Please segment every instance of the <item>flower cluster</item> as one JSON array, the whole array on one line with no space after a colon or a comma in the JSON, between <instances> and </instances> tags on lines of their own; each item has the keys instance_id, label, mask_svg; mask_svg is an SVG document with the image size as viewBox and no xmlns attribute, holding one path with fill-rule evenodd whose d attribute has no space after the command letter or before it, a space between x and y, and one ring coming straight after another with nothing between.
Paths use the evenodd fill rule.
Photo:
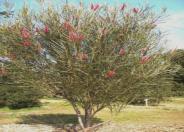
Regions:
<instances>
[{"instance_id":1,"label":"flower cluster","mask_svg":"<svg viewBox=\"0 0 184 132\"><path fill-rule=\"evenodd\" d=\"M84 38L84 35L78 33L73 31L69 32L69 39L71 42L75 42L78 43L84 40L85 36Z\"/></svg>"},{"instance_id":2,"label":"flower cluster","mask_svg":"<svg viewBox=\"0 0 184 132\"><path fill-rule=\"evenodd\" d=\"M147 52L149 49L149 47L144 47L146 48L141 49L141 59L140 63L143 64L144 64L149 61L150 61L151 57L149 56L147 56Z\"/></svg>"},{"instance_id":3,"label":"flower cluster","mask_svg":"<svg viewBox=\"0 0 184 132\"><path fill-rule=\"evenodd\" d=\"M121 56L124 56L125 54L126 53L124 48L121 48L119 52L120 57Z\"/></svg>"},{"instance_id":4,"label":"flower cluster","mask_svg":"<svg viewBox=\"0 0 184 132\"><path fill-rule=\"evenodd\" d=\"M31 44L30 40L31 36L31 35L28 29L24 27L24 28L21 29L21 36L23 40L23 42L21 44L26 47L30 46Z\"/></svg>"},{"instance_id":5,"label":"flower cluster","mask_svg":"<svg viewBox=\"0 0 184 132\"><path fill-rule=\"evenodd\" d=\"M149 56L142 56L141 59L141 64L143 64L149 61L150 61L151 57Z\"/></svg>"},{"instance_id":6,"label":"flower cluster","mask_svg":"<svg viewBox=\"0 0 184 132\"><path fill-rule=\"evenodd\" d=\"M116 74L115 70L110 70L106 73L105 77L108 78L113 78Z\"/></svg>"},{"instance_id":7,"label":"flower cluster","mask_svg":"<svg viewBox=\"0 0 184 132\"><path fill-rule=\"evenodd\" d=\"M45 34L49 33L50 29L49 31L49 26L47 24L44 28L44 33L47 33Z\"/></svg>"},{"instance_id":8,"label":"flower cluster","mask_svg":"<svg viewBox=\"0 0 184 132\"><path fill-rule=\"evenodd\" d=\"M125 3L122 5L121 4L120 10L123 11L124 11L127 6Z\"/></svg>"},{"instance_id":9,"label":"flower cluster","mask_svg":"<svg viewBox=\"0 0 184 132\"><path fill-rule=\"evenodd\" d=\"M136 15L139 11L139 9L137 8L133 8L133 11Z\"/></svg>"},{"instance_id":10,"label":"flower cluster","mask_svg":"<svg viewBox=\"0 0 184 132\"><path fill-rule=\"evenodd\" d=\"M68 31L69 32L70 32L74 31L74 27L68 22L66 22L68 21L64 22L63 27L64 25L64 29Z\"/></svg>"},{"instance_id":11,"label":"flower cluster","mask_svg":"<svg viewBox=\"0 0 184 132\"><path fill-rule=\"evenodd\" d=\"M99 9L100 7L100 5L98 4L91 4L91 10L95 11Z\"/></svg>"}]
</instances>

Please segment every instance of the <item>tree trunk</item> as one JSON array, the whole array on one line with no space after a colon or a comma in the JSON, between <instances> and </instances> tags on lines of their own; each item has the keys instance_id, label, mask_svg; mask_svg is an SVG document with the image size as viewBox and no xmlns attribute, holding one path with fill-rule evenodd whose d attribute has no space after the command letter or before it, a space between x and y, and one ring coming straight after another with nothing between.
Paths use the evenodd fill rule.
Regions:
<instances>
[{"instance_id":1,"label":"tree trunk","mask_svg":"<svg viewBox=\"0 0 184 132\"><path fill-rule=\"evenodd\" d=\"M91 125L92 121L91 123L92 119L92 107L90 106L85 108L85 113L84 126L86 128L91 127L92 123Z\"/></svg>"},{"instance_id":2,"label":"tree trunk","mask_svg":"<svg viewBox=\"0 0 184 132\"><path fill-rule=\"evenodd\" d=\"M77 115L79 124L84 132L85 132L85 128L83 122L82 123L81 113L76 104L72 102L71 103Z\"/></svg>"}]
</instances>

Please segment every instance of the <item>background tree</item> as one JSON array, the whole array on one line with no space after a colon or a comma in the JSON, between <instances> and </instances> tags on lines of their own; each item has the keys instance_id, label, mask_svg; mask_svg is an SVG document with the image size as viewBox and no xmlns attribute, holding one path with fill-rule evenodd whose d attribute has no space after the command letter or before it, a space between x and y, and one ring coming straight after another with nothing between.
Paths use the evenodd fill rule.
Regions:
<instances>
[{"instance_id":1,"label":"background tree","mask_svg":"<svg viewBox=\"0 0 184 132\"><path fill-rule=\"evenodd\" d=\"M147 86L153 86L152 91L158 85L153 81L160 75L169 72L168 68L170 64L168 60L161 55L162 51L160 47L161 34L156 27L156 23L160 17L154 14L149 7L127 9L125 3L119 8L112 9L106 6L101 6L97 4L91 4L91 11L83 9L82 5L78 8L68 5L63 6L60 10L52 8L44 9L38 14L31 13L28 8L24 7L20 15L18 20L11 25L6 25L2 28L4 41L1 43L9 46L7 53L14 53L17 58L13 61L20 69L26 69L34 74L39 73L43 79L39 82L47 83L52 92L68 100L71 104L76 112L80 124L83 128L91 126L91 121L95 114L106 107L113 108L115 107L120 109L126 104L136 99L139 95L140 91L147 91ZM85 116L83 122L81 116L81 107ZM167 78L165 75L161 77Z\"/></svg>"},{"instance_id":2,"label":"background tree","mask_svg":"<svg viewBox=\"0 0 184 132\"><path fill-rule=\"evenodd\" d=\"M184 60L183 62L184 58L184 50L182 49L178 49L176 50L172 53L171 62L172 62L174 66L173 67L176 65L179 65L180 66L178 71L174 74L174 80L175 88L174 86L172 90L174 95L179 96L183 96L184 94Z\"/></svg>"}]
</instances>

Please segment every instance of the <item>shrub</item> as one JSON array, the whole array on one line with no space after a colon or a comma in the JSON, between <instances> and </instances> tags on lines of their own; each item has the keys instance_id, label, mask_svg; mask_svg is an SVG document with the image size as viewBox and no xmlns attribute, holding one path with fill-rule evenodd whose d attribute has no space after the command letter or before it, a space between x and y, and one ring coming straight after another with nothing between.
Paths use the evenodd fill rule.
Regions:
<instances>
[{"instance_id":1,"label":"shrub","mask_svg":"<svg viewBox=\"0 0 184 132\"><path fill-rule=\"evenodd\" d=\"M39 104L39 99L44 96L43 91L44 90L41 90L40 86L36 84L36 81L34 82L35 84L33 85L32 83L26 82L27 80L27 76L30 80L31 78L28 73L27 71L25 75L25 72L20 71L18 72L14 72L18 69L17 68L15 69L12 66L8 65L5 67L9 69L9 72L12 74L8 74L5 76L1 76L0 79L0 105L3 106L7 106L10 108L14 109L30 107L35 106ZM24 76L20 75L23 74ZM9 68L13 68L13 69L11 69Z\"/></svg>"},{"instance_id":2,"label":"shrub","mask_svg":"<svg viewBox=\"0 0 184 132\"><path fill-rule=\"evenodd\" d=\"M22 108L31 107L39 105L39 100L42 96L38 90L39 89L28 87L11 87L13 88L9 88L7 96L8 96L7 102L6 102L7 104L6 105L11 108L14 109Z\"/></svg>"},{"instance_id":3,"label":"shrub","mask_svg":"<svg viewBox=\"0 0 184 132\"><path fill-rule=\"evenodd\" d=\"M82 128L91 126L91 121L95 114L106 107L113 108L120 108L138 97L142 91L156 90L158 75L166 73L170 64L168 60L162 57L161 43L160 42L162 34L156 28L156 22L161 16L153 13L150 7L143 7L142 9L134 8L130 10L123 7L120 9L109 10L109 6L91 5L91 11L87 10L82 7L76 8L67 4L62 7L60 11L53 8L44 9L37 15L31 13L28 8L24 7L17 21L10 26L1 28L8 35L4 35L5 41L1 44L10 46L9 53L16 53L16 58L14 62L22 69L28 69L29 73L33 76L37 73L41 75L39 80L44 80L53 92L63 97L69 101L73 107L75 111ZM81 118L81 106L85 114L84 125ZM33 83L35 79L26 78ZM168 78L164 76L162 78Z\"/></svg>"}]
</instances>

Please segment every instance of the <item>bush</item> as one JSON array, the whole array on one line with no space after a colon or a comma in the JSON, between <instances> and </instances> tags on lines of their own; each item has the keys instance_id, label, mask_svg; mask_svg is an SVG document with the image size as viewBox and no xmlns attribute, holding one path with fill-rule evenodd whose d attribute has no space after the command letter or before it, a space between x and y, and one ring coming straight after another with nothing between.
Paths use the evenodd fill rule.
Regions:
<instances>
[{"instance_id":1,"label":"bush","mask_svg":"<svg viewBox=\"0 0 184 132\"><path fill-rule=\"evenodd\" d=\"M36 88L22 87L24 88L18 87L14 87L16 88L9 88L8 95L7 93L8 97L7 102L6 102L8 107L11 108L15 109L20 108L31 107L35 106L39 104L39 98L42 97L41 92L39 92Z\"/></svg>"},{"instance_id":2,"label":"bush","mask_svg":"<svg viewBox=\"0 0 184 132\"><path fill-rule=\"evenodd\" d=\"M173 75L170 76L173 76L174 86L172 89L172 92L173 96L184 96L184 60L183 62L184 56L184 50L180 49L177 49L179 50L174 50L176 51L172 52L171 56L172 54L171 59L171 63L173 64L172 67L178 67L178 68L177 72Z\"/></svg>"},{"instance_id":3,"label":"bush","mask_svg":"<svg viewBox=\"0 0 184 132\"><path fill-rule=\"evenodd\" d=\"M22 79L21 75L18 75L24 72L23 71L11 74L9 74L6 76L0 76L0 106L7 106L12 109L16 109L30 107L34 106L39 105L39 99L44 95L39 86L41 86L36 84L36 80L35 83L34 81L35 85L26 81L27 77L25 73L24 75L24 79ZM9 67L9 71L11 71L10 67L13 67L11 66L6 66ZM31 80L31 76L29 77ZM30 75L31 74L27 74L28 75ZM35 86L37 85L38 87Z\"/></svg>"},{"instance_id":4,"label":"bush","mask_svg":"<svg viewBox=\"0 0 184 132\"><path fill-rule=\"evenodd\" d=\"M0 107L2 107L6 105L7 97L7 93L6 88L1 86L0 89Z\"/></svg>"},{"instance_id":5,"label":"bush","mask_svg":"<svg viewBox=\"0 0 184 132\"><path fill-rule=\"evenodd\" d=\"M25 87L9 86L10 87L5 86L0 88L0 106L8 106L8 107L13 109L22 108L30 107L34 106L39 105L39 99L44 95L36 88Z\"/></svg>"}]
</instances>

